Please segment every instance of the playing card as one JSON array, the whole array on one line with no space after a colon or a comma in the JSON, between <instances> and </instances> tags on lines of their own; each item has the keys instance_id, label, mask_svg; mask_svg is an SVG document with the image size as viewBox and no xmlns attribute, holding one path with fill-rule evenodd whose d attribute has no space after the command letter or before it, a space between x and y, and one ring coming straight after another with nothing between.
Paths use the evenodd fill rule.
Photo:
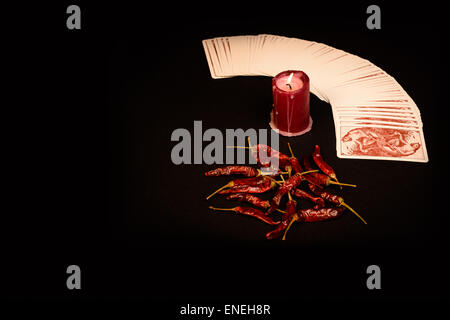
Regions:
<instances>
[{"instance_id":1,"label":"playing card","mask_svg":"<svg viewBox=\"0 0 450 320\"><path fill-rule=\"evenodd\" d=\"M428 162L428 158L422 131L417 129L406 129L394 128L386 126L373 126L369 127L351 126L343 126L336 132L337 145L336 143L338 157L343 158L374 159L407 161L424 162Z\"/></svg>"},{"instance_id":2,"label":"playing card","mask_svg":"<svg viewBox=\"0 0 450 320\"><path fill-rule=\"evenodd\" d=\"M378 123L389 123L392 125L404 125L419 126L423 124L419 120L415 116L407 117L397 117L378 115L362 115L364 116L356 115L348 115L342 116L338 116L338 120L340 123L347 122L358 122L358 121Z\"/></svg>"},{"instance_id":3,"label":"playing card","mask_svg":"<svg viewBox=\"0 0 450 320\"><path fill-rule=\"evenodd\" d=\"M233 74L238 75L243 75L247 74L248 70L249 55L249 51L248 36L236 36L234 37L229 37L229 42L230 48L231 58L233 62Z\"/></svg>"},{"instance_id":4,"label":"playing card","mask_svg":"<svg viewBox=\"0 0 450 320\"><path fill-rule=\"evenodd\" d=\"M266 44L266 42L269 37L269 35L263 34L257 36L256 47L255 52L253 56L253 72L256 74L266 76L270 76L270 74L266 72L262 61L264 57L265 52L264 51L264 47Z\"/></svg>"},{"instance_id":5,"label":"playing card","mask_svg":"<svg viewBox=\"0 0 450 320\"><path fill-rule=\"evenodd\" d=\"M386 119L409 120L415 120L419 123L421 123L420 115L415 109L406 107L401 107L406 109L397 110L397 109L379 108L333 108L335 116L339 119L349 119L350 117L357 118L355 117L368 118L381 118Z\"/></svg>"},{"instance_id":6,"label":"playing card","mask_svg":"<svg viewBox=\"0 0 450 320\"><path fill-rule=\"evenodd\" d=\"M213 43L217 52L221 69L221 76L225 77L229 77L232 76L231 68L229 58L226 53L225 45L224 40L223 38L217 38Z\"/></svg>"},{"instance_id":7,"label":"playing card","mask_svg":"<svg viewBox=\"0 0 450 320\"><path fill-rule=\"evenodd\" d=\"M369 114L380 115L386 115L411 116L415 114L415 110L408 106L402 106L394 107L396 106L388 107L364 106L353 105L351 106L333 106L333 109L336 110L337 114L356 114L365 115Z\"/></svg>"},{"instance_id":8,"label":"playing card","mask_svg":"<svg viewBox=\"0 0 450 320\"><path fill-rule=\"evenodd\" d=\"M203 48L204 46L205 55L207 59L208 64L211 76L211 77L215 79L218 78L213 61L211 53L209 49L209 40L203 40L202 42Z\"/></svg>"}]
</instances>

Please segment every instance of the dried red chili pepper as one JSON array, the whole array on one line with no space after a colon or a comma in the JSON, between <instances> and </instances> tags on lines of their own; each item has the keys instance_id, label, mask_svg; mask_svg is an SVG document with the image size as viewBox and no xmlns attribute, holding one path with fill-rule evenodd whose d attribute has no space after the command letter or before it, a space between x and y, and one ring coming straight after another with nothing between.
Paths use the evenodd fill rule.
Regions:
<instances>
[{"instance_id":1,"label":"dried red chili pepper","mask_svg":"<svg viewBox=\"0 0 450 320\"><path fill-rule=\"evenodd\" d=\"M252 157L256 160L258 165L262 167L269 167L272 163L271 159L278 158L278 167L283 168L289 164L289 157L286 155L274 149L269 146L261 144L258 144L251 148L251 153ZM261 159L261 155L263 155L263 159Z\"/></svg>"},{"instance_id":2,"label":"dried red chili pepper","mask_svg":"<svg viewBox=\"0 0 450 320\"><path fill-rule=\"evenodd\" d=\"M209 208L213 210L222 211L232 211L236 213L254 217L268 224L273 225L277 225L281 222L272 220L271 218L267 216L261 211L257 209L250 207L242 207L238 206L234 208L218 208L210 206Z\"/></svg>"},{"instance_id":3,"label":"dried red chili pepper","mask_svg":"<svg viewBox=\"0 0 450 320\"><path fill-rule=\"evenodd\" d=\"M220 194L224 194L245 193L263 193L268 191L274 188L277 184L276 182L269 180L267 180L262 184L252 186L250 185L245 185L235 186L228 189L219 191L218 193Z\"/></svg>"},{"instance_id":4,"label":"dried red chili pepper","mask_svg":"<svg viewBox=\"0 0 450 320\"><path fill-rule=\"evenodd\" d=\"M335 205L340 205L339 196L326 191L322 188L316 186L312 184L308 184L309 188L314 194L331 203Z\"/></svg>"},{"instance_id":5,"label":"dried red chili pepper","mask_svg":"<svg viewBox=\"0 0 450 320\"><path fill-rule=\"evenodd\" d=\"M278 151L274 149L269 146L263 144L259 144L252 146L249 139L249 147L243 146L226 146L229 148L240 148L251 149L250 154L256 161L259 167L270 167L272 164L272 159L278 158L278 166L283 169L287 165L289 165L289 157Z\"/></svg>"},{"instance_id":6,"label":"dried red chili pepper","mask_svg":"<svg viewBox=\"0 0 450 320\"><path fill-rule=\"evenodd\" d=\"M291 194L301 199L309 200L315 204L314 209L319 209L325 207L325 203L323 198L319 197L315 197L303 190L296 188Z\"/></svg>"},{"instance_id":7,"label":"dried red chili pepper","mask_svg":"<svg viewBox=\"0 0 450 320\"><path fill-rule=\"evenodd\" d=\"M298 221L299 222L315 222L327 220L334 219L340 216L346 210L342 206L337 208L332 208L310 209L304 209L300 210L295 214L292 217L288 225L285 230L282 240L285 240L286 235L288 231L294 222Z\"/></svg>"},{"instance_id":8,"label":"dried red chili pepper","mask_svg":"<svg viewBox=\"0 0 450 320\"><path fill-rule=\"evenodd\" d=\"M315 145L315 148L313 152L312 157L317 166L328 176L330 177L337 182L338 182L335 172L331 166L327 163L325 161L322 156L320 151L320 147L317 145Z\"/></svg>"},{"instance_id":9,"label":"dried red chili pepper","mask_svg":"<svg viewBox=\"0 0 450 320\"><path fill-rule=\"evenodd\" d=\"M271 205L267 212L267 214L269 214L273 212L279 207L282 197L298 186L303 180L302 175L309 173L311 171L306 171L301 173L297 173L293 175L282 184L276 193L271 202Z\"/></svg>"},{"instance_id":10,"label":"dried red chili pepper","mask_svg":"<svg viewBox=\"0 0 450 320\"><path fill-rule=\"evenodd\" d=\"M207 200L213 196L217 193L227 188L231 188L239 186L266 187L270 187L266 190L270 190L272 187L270 183L274 181L269 177L265 176L256 176L258 177L254 177L238 179L233 180L228 183L215 191L206 198Z\"/></svg>"},{"instance_id":11,"label":"dried red chili pepper","mask_svg":"<svg viewBox=\"0 0 450 320\"><path fill-rule=\"evenodd\" d=\"M365 224L367 224L365 220L355 211L349 206L345 203L343 198L334 194L331 193L311 184L309 184L309 187L313 193L327 201L335 205L339 206L343 206L350 210L353 213Z\"/></svg>"},{"instance_id":12,"label":"dried red chili pepper","mask_svg":"<svg viewBox=\"0 0 450 320\"><path fill-rule=\"evenodd\" d=\"M247 166L228 166L219 168L206 172L205 171L205 176L214 176L231 175L233 174L244 175L248 177L255 177L260 175L261 174L260 170Z\"/></svg>"},{"instance_id":13,"label":"dried red chili pepper","mask_svg":"<svg viewBox=\"0 0 450 320\"><path fill-rule=\"evenodd\" d=\"M329 177L322 175L323 177L319 176L322 174L316 172L308 174L307 174L302 177L308 182L321 186L325 183L331 184L330 183L331 179L330 181ZM303 172L303 169L300 164L298 159L294 156L293 152L289 143L288 142L288 146L290 150L291 154L290 162L293 169L295 173L299 173ZM312 166L309 164L304 168L309 171L313 170Z\"/></svg>"},{"instance_id":14,"label":"dried red chili pepper","mask_svg":"<svg viewBox=\"0 0 450 320\"><path fill-rule=\"evenodd\" d=\"M336 208L332 208L310 209L305 209L299 210L298 214L297 212L299 222L315 222L333 219L339 217L345 210L346 209L342 207L338 207Z\"/></svg>"},{"instance_id":15,"label":"dried red chili pepper","mask_svg":"<svg viewBox=\"0 0 450 320\"><path fill-rule=\"evenodd\" d=\"M294 156L293 152L289 143L288 142L288 146L290 150L291 154L290 162L293 169L295 173L299 173L303 172L303 169L300 164L298 159ZM323 182L326 176L321 179L316 178L318 177L315 176L320 174L317 172L313 172L315 173L308 174L303 176L304 179L311 183L320 185L321 187L323 184ZM311 165L308 165L308 166L304 168L309 171L313 169ZM327 182L326 180L325 183L330 182L329 178Z\"/></svg>"},{"instance_id":16,"label":"dried red chili pepper","mask_svg":"<svg viewBox=\"0 0 450 320\"><path fill-rule=\"evenodd\" d=\"M268 208L270 206L270 202L268 200L264 200L258 197L248 193L234 193L236 194L231 194L226 197L227 200L235 200L243 202L247 202L254 205L255 206L264 209Z\"/></svg>"},{"instance_id":17,"label":"dried red chili pepper","mask_svg":"<svg viewBox=\"0 0 450 320\"><path fill-rule=\"evenodd\" d=\"M290 143L288 143L288 145L291 155L290 159L289 157L290 166L294 171L295 173L299 173L303 172L303 170L300 164L298 159L294 156L292 149L290 145Z\"/></svg>"},{"instance_id":18,"label":"dried red chili pepper","mask_svg":"<svg viewBox=\"0 0 450 320\"><path fill-rule=\"evenodd\" d=\"M271 201L271 205L266 213L269 214L273 212L279 207L282 197L286 194L291 190L295 188L300 184L303 179L301 175L300 174L296 174L292 176L281 186L280 187Z\"/></svg>"},{"instance_id":19,"label":"dried red chili pepper","mask_svg":"<svg viewBox=\"0 0 450 320\"><path fill-rule=\"evenodd\" d=\"M294 157L291 157L290 160L290 164L292 168L295 173L299 173L303 172L303 169L300 164L298 159Z\"/></svg>"},{"instance_id":20,"label":"dried red chili pepper","mask_svg":"<svg viewBox=\"0 0 450 320\"><path fill-rule=\"evenodd\" d=\"M264 200L257 197L248 193L233 193L229 195L228 195L226 199L229 200L235 200L244 202L245 201L263 209L265 209L269 207L270 206L270 202L268 200ZM276 210L284 214L287 212L282 210L278 209ZM223 190L226 191L228 190Z\"/></svg>"},{"instance_id":21,"label":"dried red chili pepper","mask_svg":"<svg viewBox=\"0 0 450 320\"><path fill-rule=\"evenodd\" d=\"M318 172L314 172L309 174L304 177L307 181L317 186L321 187L328 186L331 184L342 186L356 187L356 185L352 184L342 183L333 181L330 177L324 174ZM308 157L304 157L303 160L304 165L306 170L312 170L312 166L310 161Z\"/></svg>"},{"instance_id":22,"label":"dried red chili pepper","mask_svg":"<svg viewBox=\"0 0 450 320\"><path fill-rule=\"evenodd\" d=\"M276 228L266 234L266 238L269 239L274 239L280 237L284 233L290 222L294 214L296 214L296 210L297 202L294 200L289 200L286 205L286 212L282 215L281 222Z\"/></svg>"}]
</instances>

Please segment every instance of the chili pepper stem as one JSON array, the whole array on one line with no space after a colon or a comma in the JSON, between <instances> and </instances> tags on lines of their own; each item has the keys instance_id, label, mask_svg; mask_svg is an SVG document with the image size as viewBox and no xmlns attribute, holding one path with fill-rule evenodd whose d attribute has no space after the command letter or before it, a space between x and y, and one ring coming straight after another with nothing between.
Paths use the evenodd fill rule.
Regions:
<instances>
[{"instance_id":1,"label":"chili pepper stem","mask_svg":"<svg viewBox=\"0 0 450 320\"><path fill-rule=\"evenodd\" d=\"M221 191L226 188L231 187L233 186L233 182L232 181L218 189L214 192L208 196L207 195L206 200L208 200L217 193Z\"/></svg>"},{"instance_id":2,"label":"chili pepper stem","mask_svg":"<svg viewBox=\"0 0 450 320\"><path fill-rule=\"evenodd\" d=\"M343 183L332 181L330 179L329 183L331 184L338 185L342 187L343 186L353 187L357 187L356 185L352 184Z\"/></svg>"},{"instance_id":3,"label":"chili pepper stem","mask_svg":"<svg viewBox=\"0 0 450 320\"><path fill-rule=\"evenodd\" d=\"M278 184L279 185L283 184L282 183L267 175L264 176L266 177L272 181Z\"/></svg>"},{"instance_id":4,"label":"chili pepper stem","mask_svg":"<svg viewBox=\"0 0 450 320\"><path fill-rule=\"evenodd\" d=\"M233 211L234 213L235 209L233 208L218 208L211 206L209 206L209 210L210 209L217 211Z\"/></svg>"},{"instance_id":5,"label":"chili pepper stem","mask_svg":"<svg viewBox=\"0 0 450 320\"><path fill-rule=\"evenodd\" d=\"M345 203L342 200L340 204L348 209L358 217L363 223L367 225L367 222L355 211L349 206Z\"/></svg>"},{"instance_id":6,"label":"chili pepper stem","mask_svg":"<svg viewBox=\"0 0 450 320\"><path fill-rule=\"evenodd\" d=\"M318 172L320 170L308 170L310 171L305 171L298 174L301 175L302 175L315 172Z\"/></svg>"},{"instance_id":7,"label":"chili pepper stem","mask_svg":"<svg viewBox=\"0 0 450 320\"><path fill-rule=\"evenodd\" d=\"M283 235L282 241L283 240L285 240L287 232L290 228L294 222L298 220L298 216L299 215L295 214L289 223Z\"/></svg>"},{"instance_id":8,"label":"chili pepper stem","mask_svg":"<svg viewBox=\"0 0 450 320\"><path fill-rule=\"evenodd\" d=\"M289 142L288 143L288 147L290 151L291 155L291 157L294 157L294 155Z\"/></svg>"},{"instance_id":9,"label":"chili pepper stem","mask_svg":"<svg viewBox=\"0 0 450 320\"><path fill-rule=\"evenodd\" d=\"M329 176L334 180L335 180L336 183L339 183L339 186L341 190L343 189L342 186L343 186L338 180L335 174Z\"/></svg>"}]
</instances>

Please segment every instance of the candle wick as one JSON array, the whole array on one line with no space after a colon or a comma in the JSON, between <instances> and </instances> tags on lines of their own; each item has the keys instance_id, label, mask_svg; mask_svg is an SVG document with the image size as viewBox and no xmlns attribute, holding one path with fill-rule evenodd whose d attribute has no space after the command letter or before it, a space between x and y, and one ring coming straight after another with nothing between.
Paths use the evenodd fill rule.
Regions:
<instances>
[{"instance_id":1,"label":"candle wick","mask_svg":"<svg viewBox=\"0 0 450 320\"><path fill-rule=\"evenodd\" d=\"M292 86L290 85L293 75L293 71L288 78L286 85L289 86L289 89L292 90Z\"/></svg>"}]
</instances>

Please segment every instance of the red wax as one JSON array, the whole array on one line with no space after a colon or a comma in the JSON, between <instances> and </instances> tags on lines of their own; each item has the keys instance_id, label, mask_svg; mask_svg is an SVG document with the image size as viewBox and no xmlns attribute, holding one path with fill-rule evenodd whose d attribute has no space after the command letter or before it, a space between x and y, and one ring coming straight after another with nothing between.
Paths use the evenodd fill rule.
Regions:
<instances>
[{"instance_id":1,"label":"red wax","mask_svg":"<svg viewBox=\"0 0 450 320\"><path fill-rule=\"evenodd\" d=\"M271 127L282 135L291 136L299 135L307 132L311 129L312 121L310 117L309 98L309 77L302 71L289 70L280 73L272 79L273 103L273 109L271 115Z\"/></svg>"}]
</instances>

